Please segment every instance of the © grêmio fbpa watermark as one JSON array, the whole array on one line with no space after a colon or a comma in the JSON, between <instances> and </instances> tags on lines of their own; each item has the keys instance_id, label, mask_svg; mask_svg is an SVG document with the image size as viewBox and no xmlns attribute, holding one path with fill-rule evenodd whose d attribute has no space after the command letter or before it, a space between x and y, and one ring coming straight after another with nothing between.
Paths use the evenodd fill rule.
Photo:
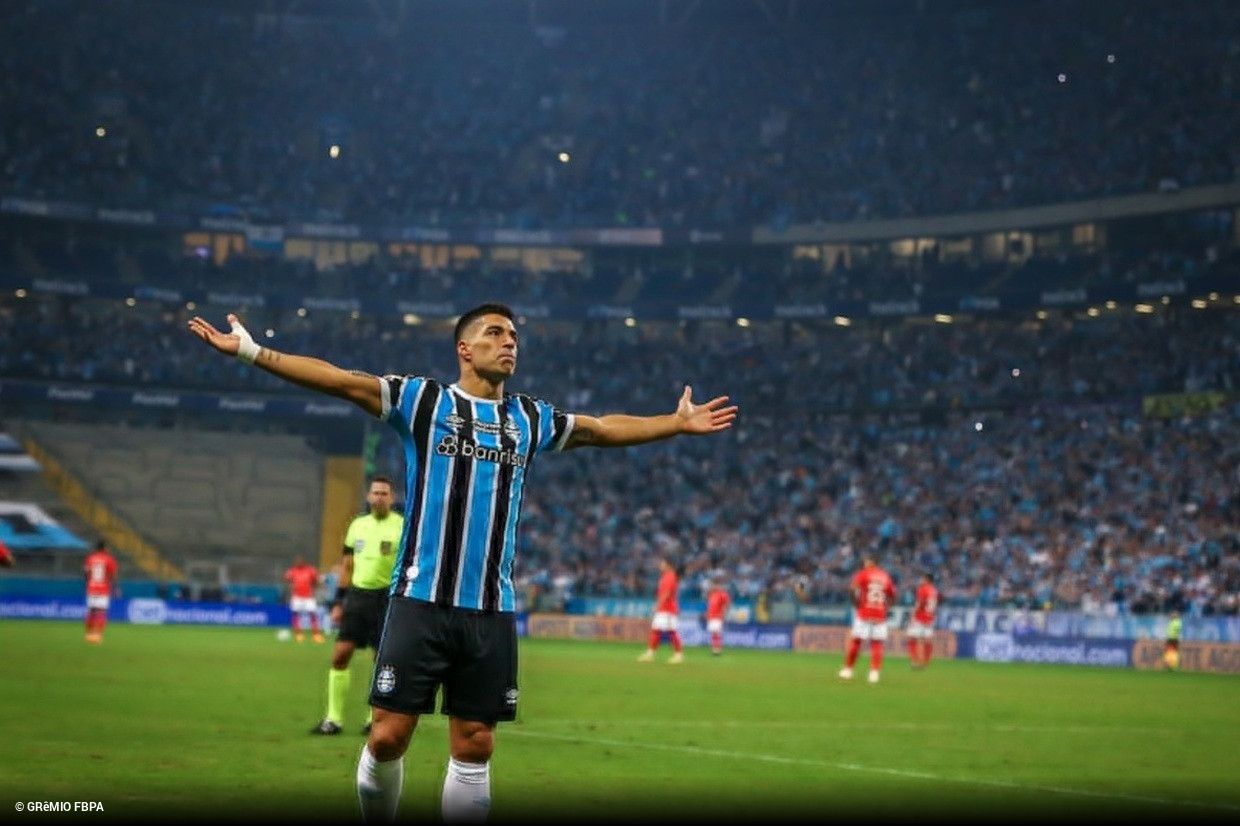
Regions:
<instances>
[{"instance_id":1,"label":"\u00a9 gr\u00eamio fbpa watermark","mask_svg":"<svg viewBox=\"0 0 1240 826\"><path fill-rule=\"evenodd\" d=\"M93 801L17 801L14 808L17 812L48 813L53 812L57 813L72 812L104 812L103 802Z\"/></svg>"}]
</instances>

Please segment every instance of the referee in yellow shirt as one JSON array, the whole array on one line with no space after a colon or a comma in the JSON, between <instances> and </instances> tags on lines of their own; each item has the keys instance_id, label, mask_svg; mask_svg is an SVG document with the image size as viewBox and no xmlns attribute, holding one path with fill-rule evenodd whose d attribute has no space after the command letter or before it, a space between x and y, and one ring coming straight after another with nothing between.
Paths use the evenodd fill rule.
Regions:
<instances>
[{"instance_id":1,"label":"referee in yellow shirt","mask_svg":"<svg viewBox=\"0 0 1240 826\"><path fill-rule=\"evenodd\" d=\"M336 735L343 731L345 705L351 681L349 666L356 648L369 648L377 652L386 610L393 570L404 527L404 517L392 510L393 486L389 477L376 475L371 480L367 494L368 512L355 517L347 530L343 550L342 570L331 612L333 624L339 628L328 675L326 716L311 730L311 734ZM363 733L369 733L371 712L369 711Z\"/></svg>"}]
</instances>

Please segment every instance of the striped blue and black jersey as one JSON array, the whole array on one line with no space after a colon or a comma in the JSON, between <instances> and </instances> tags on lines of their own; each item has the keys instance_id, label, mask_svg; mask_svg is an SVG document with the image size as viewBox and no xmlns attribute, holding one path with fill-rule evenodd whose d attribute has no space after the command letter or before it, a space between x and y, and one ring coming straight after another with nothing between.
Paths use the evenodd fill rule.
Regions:
<instances>
[{"instance_id":1,"label":"striped blue and black jersey","mask_svg":"<svg viewBox=\"0 0 1240 826\"><path fill-rule=\"evenodd\" d=\"M562 450L574 425L574 417L535 397L506 393L500 401L471 396L458 387L421 376L382 376L383 401L380 416L397 431L403 442L406 467L405 528L392 578L392 593L434 603L477 610L510 612L515 610L512 573L524 483L536 453Z\"/></svg>"}]
</instances>

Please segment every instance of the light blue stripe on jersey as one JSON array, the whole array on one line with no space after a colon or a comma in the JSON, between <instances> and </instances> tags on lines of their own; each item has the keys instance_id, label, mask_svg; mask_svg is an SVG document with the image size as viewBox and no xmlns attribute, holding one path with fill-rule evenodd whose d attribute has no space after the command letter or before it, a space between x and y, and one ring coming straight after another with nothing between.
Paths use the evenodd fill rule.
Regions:
<instances>
[{"instance_id":1,"label":"light blue stripe on jersey","mask_svg":"<svg viewBox=\"0 0 1240 826\"><path fill-rule=\"evenodd\" d=\"M539 431L535 434L531 419L524 405L516 399L508 407L510 422L519 429L518 450L523 454L532 456L540 452L557 451L561 449L573 425L572 415L568 417L568 424L559 442L555 441L555 416L559 412L545 402L530 400L539 411ZM529 466L514 474L509 487L509 517L503 527L503 545L505 551L500 568L503 610L508 611L515 610L515 598L512 585L512 578L519 521L519 514L524 494L524 482Z\"/></svg>"},{"instance_id":2,"label":"light blue stripe on jersey","mask_svg":"<svg viewBox=\"0 0 1240 826\"><path fill-rule=\"evenodd\" d=\"M474 475L466 510L461 564L458 569L454 604L473 607L481 606L483 578L485 574L491 524L495 514L496 497L484 494L495 489L501 465L487 461L475 461L473 469ZM499 419L497 405L469 402L476 423L493 425L498 432ZM503 448L499 434L476 428L474 437L479 445L498 450Z\"/></svg>"}]
</instances>

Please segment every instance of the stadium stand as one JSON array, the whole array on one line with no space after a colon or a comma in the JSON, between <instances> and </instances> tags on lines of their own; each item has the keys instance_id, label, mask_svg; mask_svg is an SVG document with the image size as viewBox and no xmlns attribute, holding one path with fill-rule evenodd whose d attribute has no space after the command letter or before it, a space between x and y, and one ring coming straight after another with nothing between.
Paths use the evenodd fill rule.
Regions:
<instances>
[{"instance_id":1,"label":"stadium stand","mask_svg":"<svg viewBox=\"0 0 1240 826\"><path fill-rule=\"evenodd\" d=\"M81 564L83 550L96 535L94 528L60 497L38 470L11 471L0 469L0 501L16 503L29 503L35 505L80 543L80 547L47 546L32 552L22 549L17 551L21 574L66 577L77 577Z\"/></svg>"},{"instance_id":2,"label":"stadium stand","mask_svg":"<svg viewBox=\"0 0 1240 826\"><path fill-rule=\"evenodd\" d=\"M287 567L287 560L299 553L317 555L319 523L315 516L322 506L322 456L297 435L226 433L199 430L189 433L159 428L101 424L81 424L26 420L14 428L44 445L119 517L134 527L168 559L180 568L211 566L227 568L226 578L236 582L270 581Z\"/></svg>"}]
</instances>

